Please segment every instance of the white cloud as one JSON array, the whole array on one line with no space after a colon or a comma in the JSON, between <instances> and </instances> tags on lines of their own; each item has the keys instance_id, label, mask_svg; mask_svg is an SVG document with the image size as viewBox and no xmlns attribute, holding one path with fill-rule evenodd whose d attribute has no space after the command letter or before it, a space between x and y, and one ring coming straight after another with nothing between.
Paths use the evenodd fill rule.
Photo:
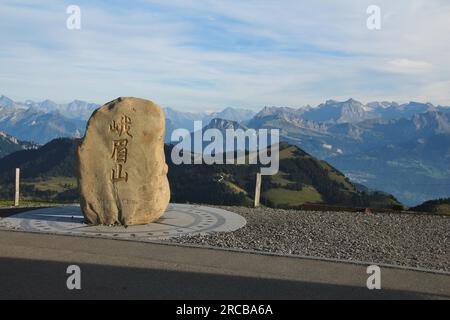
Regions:
<instances>
[{"instance_id":1,"label":"white cloud","mask_svg":"<svg viewBox=\"0 0 450 320\"><path fill-rule=\"evenodd\" d=\"M385 70L389 72L409 74L418 74L425 73L433 71L433 65L430 63L424 61L420 61L407 59L395 59L388 62L386 66Z\"/></svg>"},{"instance_id":2,"label":"white cloud","mask_svg":"<svg viewBox=\"0 0 450 320\"><path fill-rule=\"evenodd\" d=\"M450 78L449 3L436 0L378 1L384 17L381 30L373 33L366 28L366 9L371 1L228 1L180 1L141 1L141 8L124 6L118 8L81 1L82 19L82 31L70 31L65 28L65 9L68 4L57 1L41 1L1 2L0 7L0 36L3 45L0 54L0 85L2 93L20 99L39 99L50 98L62 102L77 98L103 103L120 95L131 95L150 98L163 105L192 110L216 109L228 106L259 107L266 105L280 105L299 106L319 103L328 98L345 99L352 97L365 101L384 99L406 101L423 97L430 102L450 105L448 85Z\"/></svg>"}]
</instances>

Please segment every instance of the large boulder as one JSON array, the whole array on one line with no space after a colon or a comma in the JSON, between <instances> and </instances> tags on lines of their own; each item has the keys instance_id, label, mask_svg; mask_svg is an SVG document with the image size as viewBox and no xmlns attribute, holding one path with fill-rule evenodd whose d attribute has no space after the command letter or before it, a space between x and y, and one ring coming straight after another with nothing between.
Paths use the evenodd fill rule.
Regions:
<instances>
[{"instance_id":1,"label":"large boulder","mask_svg":"<svg viewBox=\"0 0 450 320\"><path fill-rule=\"evenodd\" d=\"M162 108L150 101L136 98L119 98L106 104L94 112L89 120L85 136L78 150L78 158L79 184L81 195L81 208L87 223L95 225L113 225L120 224L125 226L150 223L161 217L168 205L170 197L170 191L167 176L168 168L165 161L164 144L165 117Z\"/></svg>"}]
</instances>

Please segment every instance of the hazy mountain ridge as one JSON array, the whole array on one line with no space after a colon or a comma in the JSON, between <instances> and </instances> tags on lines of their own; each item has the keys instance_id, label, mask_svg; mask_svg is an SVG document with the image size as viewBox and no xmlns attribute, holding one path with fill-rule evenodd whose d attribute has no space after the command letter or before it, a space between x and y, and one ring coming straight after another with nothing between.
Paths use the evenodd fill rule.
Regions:
<instances>
[{"instance_id":1,"label":"hazy mountain ridge","mask_svg":"<svg viewBox=\"0 0 450 320\"><path fill-rule=\"evenodd\" d=\"M173 109L169 107L164 108L166 118L170 120L171 124L174 128L183 128L192 131L194 130L193 123L195 121L202 121L202 125L203 127L209 124L211 120L216 119L223 119L236 122L245 123L251 119L257 113L251 110L233 108L229 107L219 112L210 112L212 113L202 112L197 113L178 111Z\"/></svg>"},{"instance_id":2,"label":"hazy mountain ridge","mask_svg":"<svg viewBox=\"0 0 450 320\"><path fill-rule=\"evenodd\" d=\"M94 110L100 107L100 105L79 100L75 100L67 104L58 104L48 99L41 102L36 102L29 100L22 102L16 102L5 96L0 96L0 129L11 135L16 137L22 140L33 141L43 144L53 139L61 137L79 138L84 134L86 122ZM234 121L243 122L247 121L253 117L255 112L247 109L227 108L219 112L206 112L194 113L177 111L170 108L164 108L166 115L166 130L165 141L170 141L170 137L173 130L180 128L184 128L193 132L193 121L202 121L203 125L207 125L211 120L218 118L222 118Z\"/></svg>"},{"instance_id":3,"label":"hazy mountain ridge","mask_svg":"<svg viewBox=\"0 0 450 320\"><path fill-rule=\"evenodd\" d=\"M223 119L236 122L244 123L244 124L255 116L256 112L246 109L241 109L229 107L219 112L214 112L210 114L203 118L203 122L205 122L209 123L211 120L216 119Z\"/></svg>"},{"instance_id":4,"label":"hazy mountain ridge","mask_svg":"<svg viewBox=\"0 0 450 320\"><path fill-rule=\"evenodd\" d=\"M80 138L84 133L86 122L83 120L69 119L56 112L47 113L36 109L33 106L26 109L18 108L9 108L0 106L0 130L1 130L21 140L30 141L43 144L57 137L71 137Z\"/></svg>"},{"instance_id":5,"label":"hazy mountain ridge","mask_svg":"<svg viewBox=\"0 0 450 320\"><path fill-rule=\"evenodd\" d=\"M5 133L5 132L0 131L0 158L14 152L21 150L35 149L39 146L38 145L30 142L18 140L18 139Z\"/></svg>"},{"instance_id":6,"label":"hazy mountain ridge","mask_svg":"<svg viewBox=\"0 0 450 320\"><path fill-rule=\"evenodd\" d=\"M307 106L302 108L276 107L265 107L258 113L243 109L227 108L220 112L210 113L202 112L198 113L182 112L169 108L165 108L166 116L168 123L166 137L170 136L171 131L177 128L185 128L193 132L193 121L198 120L203 121L203 126L207 126L211 120L215 118L240 122L252 128L271 127L277 127L287 132L286 127L291 127L303 132L305 136L321 136L318 146L334 144L330 140L346 139L349 137L356 140L361 139L364 134L378 126L391 124L400 126L402 121L393 123L388 121L406 118L411 118L419 112L436 111L447 113L450 108L436 107L429 103L423 103L411 102L407 104L400 104L393 102L373 102L365 105L353 99L342 102L330 100L316 107ZM59 106L49 100L43 101L38 108L35 103L27 101L23 104L17 103L2 95L0 102L8 105L7 109L23 109L27 107L40 112L58 114L64 117L59 123L70 122L81 130L73 132L69 128L68 133L60 132L50 136L48 140L61 136L76 137L83 134L84 128L79 121L74 121L76 115L72 114L69 118L54 108ZM76 110L72 113L79 113L81 108L87 114L98 105L75 100L74 102L67 104L67 110ZM13 132L8 132L7 128L4 126L0 128L9 133L15 135ZM446 130L445 121L440 127ZM348 152L353 152L351 147L347 146ZM398 111L394 117L392 109ZM319 153L317 156L324 157L328 156ZM18 137L31 140L30 137ZM334 137L337 133L341 137ZM345 141L341 147L345 146Z\"/></svg>"},{"instance_id":7,"label":"hazy mountain ridge","mask_svg":"<svg viewBox=\"0 0 450 320\"><path fill-rule=\"evenodd\" d=\"M87 120L89 118L93 111L100 107L100 105L79 100L75 100L69 103L65 104L58 104L51 100L47 99L41 102L37 102L30 100L23 102L16 102L6 96L2 95L0 98L0 105L12 109L27 109L32 108L35 110L46 113L58 113L69 119Z\"/></svg>"},{"instance_id":8,"label":"hazy mountain ridge","mask_svg":"<svg viewBox=\"0 0 450 320\"><path fill-rule=\"evenodd\" d=\"M339 102L332 100L328 100L326 103L322 104L315 108L310 108L301 115L302 119L325 123L354 123L379 117L375 110L353 99L343 102Z\"/></svg>"},{"instance_id":9,"label":"hazy mountain ridge","mask_svg":"<svg viewBox=\"0 0 450 320\"><path fill-rule=\"evenodd\" d=\"M230 129L237 130L241 129L244 130L248 129L248 127L236 121L226 119L218 118L213 118L204 128L204 130L211 129L217 129L224 133L225 133L226 130Z\"/></svg>"}]
</instances>

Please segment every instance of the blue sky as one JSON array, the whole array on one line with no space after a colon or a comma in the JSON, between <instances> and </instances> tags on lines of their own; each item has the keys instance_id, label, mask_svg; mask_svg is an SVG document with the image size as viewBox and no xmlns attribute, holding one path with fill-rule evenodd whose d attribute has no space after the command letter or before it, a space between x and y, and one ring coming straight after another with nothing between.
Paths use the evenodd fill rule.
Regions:
<instances>
[{"instance_id":1,"label":"blue sky","mask_svg":"<svg viewBox=\"0 0 450 320\"><path fill-rule=\"evenodd\" d=\"M269 105L300 107L307 104L315 105L328 99L342 100L351 97L366 102L376 100L421 101L450 106L450 40L450 0L401 0L397 1L333 0L287 1L235 0L76 1L5 1L0 2L0 93L17 100L42 100L48 98L62 103L75 99L103 103L119 96L136 96L150 99L162 105L190 111L215 110L230 107L260 108ZM380 5L382 17L381 31L371 31L366 28L367 7L372 4ZM81 7L81 30L67 30L66 25L66 7L72 4Z\"/></svg>"}]
</instances>

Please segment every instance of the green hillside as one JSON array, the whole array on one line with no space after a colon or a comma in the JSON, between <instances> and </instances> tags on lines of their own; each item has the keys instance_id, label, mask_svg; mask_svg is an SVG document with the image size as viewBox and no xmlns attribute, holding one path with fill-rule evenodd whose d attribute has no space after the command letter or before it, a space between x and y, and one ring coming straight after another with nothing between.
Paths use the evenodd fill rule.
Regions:
<instances>
[{"instance_id":1,"label":"green hillside","mask_svg":"<svg viewBox=\"0 0 450 320\"><path fill-rule=\"evenodd\" d=\"M416 207L410 209L412 210L410 211L437 214L450 215L450 198L445 198L447 199L441 199L428 201Z\"/></svg>"},{"instance_id":2,"label":"green hillside","mask_svg":"<svg viewBox=\"0 0 450 320\"><path fill-rule=\"evenodd\" d=\"M76 159L75 152L80 140L63 138L64 139L56 139L36 150L24 150L13 153L1 159L0 160L0 199L12 199L14 192L14 182L15 168L21 168L21 192L23 197L30 200L61 201L73 201L78 199L77 182L75 176Z\"/></svg>"},{"instance_id":3,"label":"green hillside","mask_svg":"<svg viewBox=\"0 0 450 320\"><path fill-rule=\"evenodd\" d=\"M390 207L400 204L391 196L380 193L370 194L358 191L346 177L327 163L316 159L297 147L283 142L280 146L280 172L274 176L262 176L261 204L272 207L297 207L306 203L313 203L365 207ZM11 199L13 195L13 182L14 168L20 167L22 171L22 193L25 199L60 201L75 201L79 198L75 173L75 151L79 141L75 139L56 139L37 150L18 151L0 160L0 199ZM184 202L222 205L251 205L253 201L256 174L260 169L258 165L175 165L170 162L171 146L166 146L165 151L169 169L168 175L171 188L172 202Z\"/></svg>"}]
</instances>

